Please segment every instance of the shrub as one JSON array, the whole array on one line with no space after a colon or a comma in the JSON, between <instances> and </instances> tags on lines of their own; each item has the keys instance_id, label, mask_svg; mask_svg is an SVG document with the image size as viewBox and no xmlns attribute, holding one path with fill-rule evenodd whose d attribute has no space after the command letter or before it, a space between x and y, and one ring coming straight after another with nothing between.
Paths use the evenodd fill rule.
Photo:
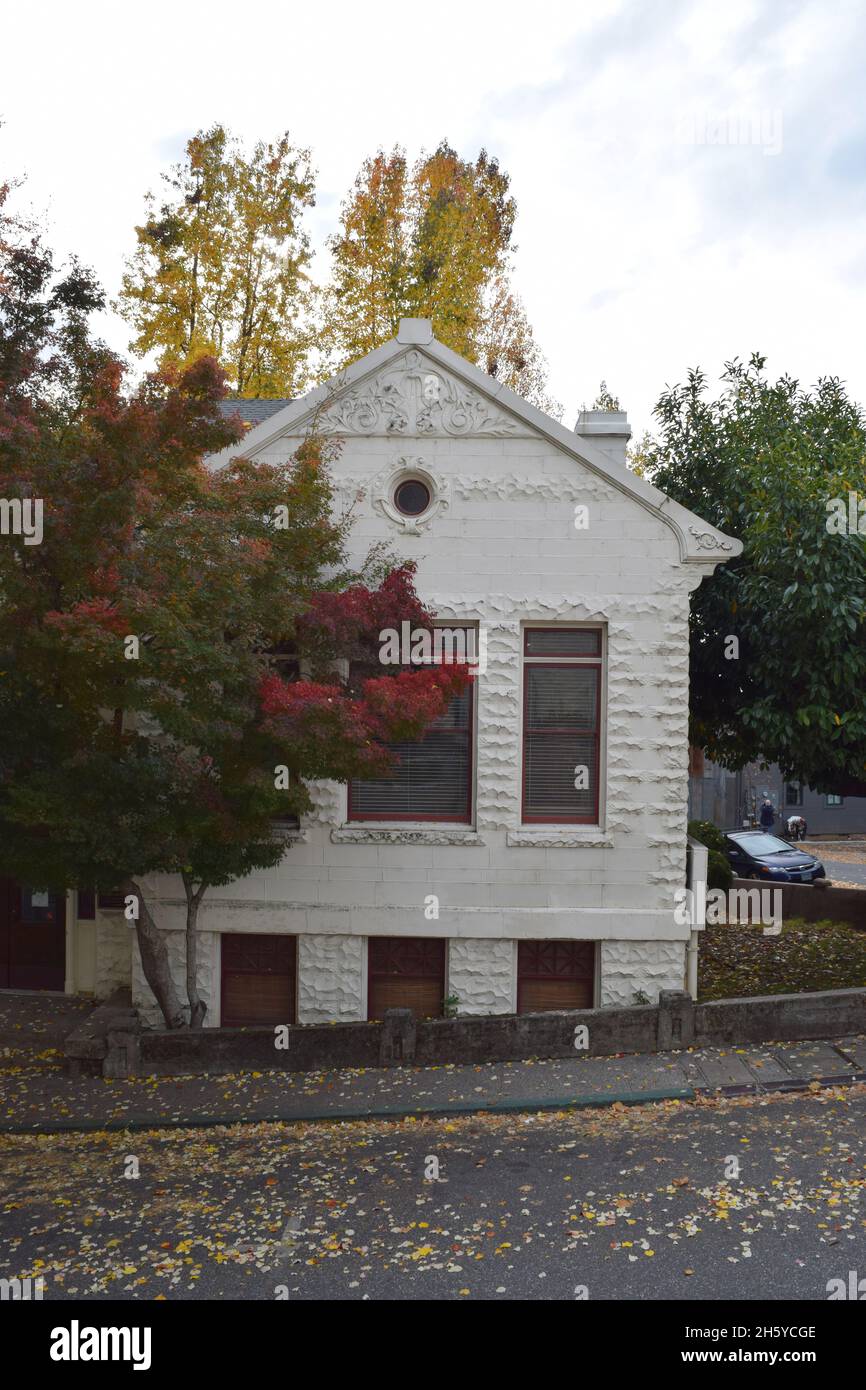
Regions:
<instances>
[{"instance_id":1,"label":"shrub","mask_svg":"<svg viewBox=\"0 0 866 1390\"><path fill-rule=\"evenodd\" d=\"M711 822L704 820L693 820L688 823L688 835L706 846L709 850L708 861L707 884L709 889L720 889L726 892L732 887L733 875L725 850L725 838L722 832Z\"/></svg>"},{"instance_id":2,"label":"shrub","mask_svg":"<svg viewBox=\"0 0 866 1390\"><path fill-rule=\"evenodd\" d=\"M709 849L725 856L725 838L723 832L716 827L712 822L704 820L693 820L688 823L687 832L690 837L699 841Z\"/></svg>"},{"instance_id":3,"label":"shrub","mask_svg":"<svg viewBox=\"0 0 866 1390\"><path fill-rule=\"evenodd\" d=\"M709 889L720 889L727 893L733 885L733 872L729 862L725 855L714 850L710 850L708 857L708 864L707 883Z\"/></svg>"}]
</instances>

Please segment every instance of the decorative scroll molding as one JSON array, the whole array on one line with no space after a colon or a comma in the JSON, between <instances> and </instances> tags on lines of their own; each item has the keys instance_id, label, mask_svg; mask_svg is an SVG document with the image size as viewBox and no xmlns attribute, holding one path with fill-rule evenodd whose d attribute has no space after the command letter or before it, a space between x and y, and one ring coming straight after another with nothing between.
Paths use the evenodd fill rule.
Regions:
<instances>
[{"instance_id":1,"label":"decorative scroll molding","mask_svg":"<svg viewBox=\"0 0 866 1390\"><path fill-rule=\"evenodd\" d=\"M706 551L717 551L730 552L735 549L735 544L732 540L723 539L708 531L699 531L695 526L689 526L689 532L696 541L699 549Z\"/></svg>"},{"instance_id":2,"label":"decorative scroll molding","mask_svg":"<svg viewBox=\"0 0 866 1390\"><path fill-rule=\"evenodd\" d=\"M434 846L483 847L485 843L484 839L473 831L447 830L385 830L359 827L335 829L331 831L330 840L336 844L377 844Z\"/></svg>"},{"instance_id":3,"label":"decorative scroll molding","mask_svg":"<svg viewBox=\"0 0 866 1390\"><path fill-rule=\"evenodd\" d=\"M597 830L590 830L585 832L575 831L508 831L506 835L506 843L508 847L564 848L614 848L614 841L610 835Z\"/></svg>"},{"instance_id":4,"label":"decorative scroll molding","mask_svg":"<svg viewBox=\"0 0 866 1390\"><path fill-rule=\"evenodd\" d=\"M424 457L402 455L391 465L380 472L370 483L370 495L373 507L390 522L405 534L418 535L430 525L440 511L447 510L450 504L450 479L434 469ZM408 516L400 512L393 503L393 494L398 482L404 478L417 477L427 483L431 496L430 504L425 512L417 516Z\"/></svg>"},{"instance_id":5,"label":"decorative scroll molding","mask_svg":"<svg viewBox=\"0 0 866 1390\"><path fill-rule=\"evenodd\" d=\"M505 500L515 497L555 501L574 501L585 500L588 496L595 500L611 499L613 490L588 473L575 477L541 475L520 477L514 474L493 476L461 475L453 478L454 495L464 499L479 495L484 498Z\"/></svg>"},{"instance_id":6,"label":"decorative scroll molding","mask_svg":"<svg viewBox=\"0 0 866 1390\"><path fill-rule=\"evenodd\" d=\"M324 432L350 434L444 435L455 437L470 435L504 436L527 432L526 427L499 409L490 401L413 350L369 380L338 395L319 415L317 425Z\"/></svg>"},{"instance_id":7,"label":"decorative scroll molding","mask_svg":"<svg viewBox=\"0 0 866 1390\"><path fill-rule=\"evenodd\" d=\"M347 506L364 501L367 495L370 483L369 476L351 475L331 480L331 488L339 497L343 505Z\"/></svg>"}]
</instances>

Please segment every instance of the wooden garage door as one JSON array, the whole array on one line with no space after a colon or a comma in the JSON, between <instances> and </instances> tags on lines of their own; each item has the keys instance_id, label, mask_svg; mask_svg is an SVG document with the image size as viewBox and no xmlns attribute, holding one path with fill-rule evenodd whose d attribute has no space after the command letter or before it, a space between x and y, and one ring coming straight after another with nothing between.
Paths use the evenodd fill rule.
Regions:
<instances>
[{"instance_id":1,"label":"wooden garage door","mask_svg":"<svg viewBox=\"0 0 866 1390\"><path fill-rule=\"evenodd\" d=\"M222 934L221 955L221 1024L226 1027L295 1023L296 970L296 939L293 935L239 934Z\"/></svg>"},{"instance_id":2,"label":"wooden garage door","mask_svg":"<svg viewBox=\"0 0 866 1390\"><path fill-rule=\"evenodd\" d=\"M518 947L518 1013L589 1008L593 1005L595 943L566 941L520 941Z\"/></svg>"},{"instance_id":3,"label":"wooden garage door","mask_svg":"<svg viewBox=\"0 0 866 1390\"><path fill-rule=\"evenodd\" d=\"M445 990L445 941L427 938L370 937L368 945L368 1018L381 1019L386 1008L411 1008L416 1018L442 1016Z\"/></svg>"}]
</instances>

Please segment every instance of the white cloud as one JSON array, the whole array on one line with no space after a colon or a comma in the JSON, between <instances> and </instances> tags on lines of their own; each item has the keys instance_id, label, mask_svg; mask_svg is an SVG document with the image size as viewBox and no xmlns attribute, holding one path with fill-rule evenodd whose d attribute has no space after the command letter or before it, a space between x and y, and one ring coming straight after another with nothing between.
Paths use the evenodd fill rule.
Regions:
<instances>
[{"instance_id":1,"label":"white cloud","mask_svg":"<svg viewBox=\"0 0 866 1390\"><path fill-rule=\"evenodd\" d=\"M811 382L820 374L840 374L860 400L866 398L864 353L866 128L861 117L859 60L866 21L857 0L835 4L831 23L819 0L753 0L571 4L539 0L531 6L443 1L432 7L385 3L309 7L151 2L145 9L81 0L74 5L35 2L5 15L0 168L28 174L28 201L49 211L53 244L93 265L113 295L147 190L195 129L220 119L249 140L285 129L312 148L319 171L319 201L309 226L320 244L362 159L379 145L432 146L445 135L467 155L484 143L510 173L519 208L518 282L551 365L551 391L566 403L568 424L604 378L625 404L636 429L651 424L650 408L662 387L699 363L713 376L727 357L764 350L771 369ZM781 135L781 146L710 143L707 133L717 118ZM125 348L127 329L115 319L103 326L114 346ZM688 129L704 131L705 143L685 144Z\"/></svg>"}]
</instances>

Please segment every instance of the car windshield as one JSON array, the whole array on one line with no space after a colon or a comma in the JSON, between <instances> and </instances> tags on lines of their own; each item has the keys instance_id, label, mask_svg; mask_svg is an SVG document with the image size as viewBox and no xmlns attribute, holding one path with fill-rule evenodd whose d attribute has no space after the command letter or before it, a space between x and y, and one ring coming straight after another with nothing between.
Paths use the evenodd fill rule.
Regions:
<instances>
[{"instance_id":1,"label":"car windshield","mask_svg":"<svg viewBox=\"0 0 866 1390\"><path fill-rule=\"evenodd\" d=\"M729 837L736 845L752 855L766 855L790 850L790 846L777 837L767 834L749 834L749 835Z\"/></svg>"}]
</instances>

